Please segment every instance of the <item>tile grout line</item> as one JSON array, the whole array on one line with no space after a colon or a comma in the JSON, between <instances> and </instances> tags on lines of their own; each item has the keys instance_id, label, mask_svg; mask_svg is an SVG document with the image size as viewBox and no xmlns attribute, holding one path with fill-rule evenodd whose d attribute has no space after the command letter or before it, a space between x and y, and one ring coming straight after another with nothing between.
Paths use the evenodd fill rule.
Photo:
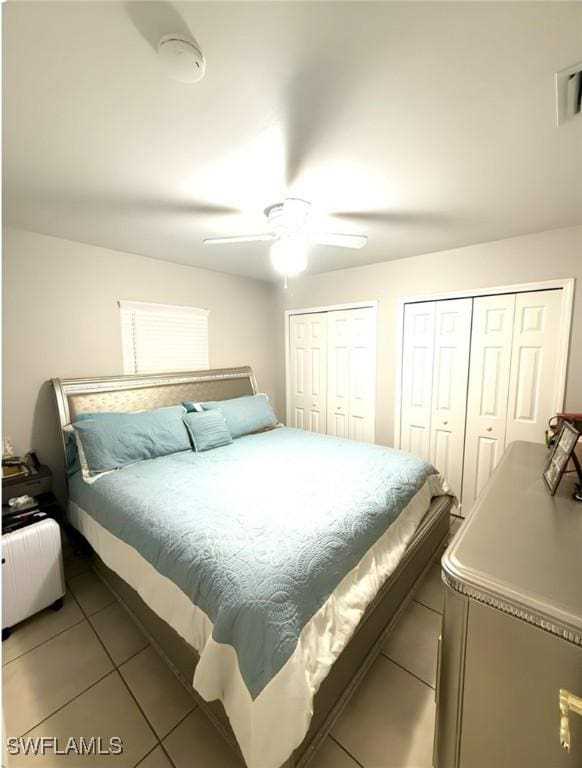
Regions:
<instances>
[{"instance_id":1,"label":"tile grout line","mask_svg":"<svg viewBox=\"0 0 582 768\"><path fill-rule=\"evenodd\" d=\"M134 702L140 712L146 721L159 745L162 746L162 738L158 734L152 723L144 711L132 690L127 682L123 676L119 668L115 668L124 685ZM162 737L166 739L166 736Z\"/></svg>"},{"instance_id":2,"label":"tile grout line","mask_svg":"<svg viewBox=\"0 0 582 768\"><path fill-rule=\"evenodd\" d=\"M58 637L74 627L75 627L87 620L87 618L83 615L81 619L77 621L53 635L45 639L36 645L19 654L2 665L2 669L3 669L13 662L21 658L31 652L38 649L45 644Z\"/></svg>"},{"instance_id":3,"label":"tile grout line","mask_svg":"<svg viewBox=\"0 0 582 768\"><path fill-rule=\"evenodd\" d=\"M113 659L104 644L92 623L89 616L84 610L77 599L81 609L85 616L88 623L114 667L133 700L152 731L157 741L157 745L161 747L171 764L175 768L175 765L161 739L140 705L119 668L140 653L148 648L154 648L151 643L138 651L118 666ZM163 740L167 739L184 721L190 715L198 708L197 702L192 697L193 707L163 736ZM113 604L119 602L113 593L109 590L108 586L100 577L93 568L88 569L94 574L110 593L113 598L112 602L90 615L93 616Z\"/></svg>"},{"instance_id":4,"label":"tile grout line","mask_svg":"<svg viewBox=\"0 0 582 768\"><path fill-rule=\"evenodd\" d=\"M194 703L194 707L175 724L168 732L163 738L163 740L166 740L184 721L198 708L198 704L193 699ZM159 742L164 746L163 745L163 741ZM165 747L164 750L165 752Z\"/></svg>"},{"instance_id":5,"label":"tile grout line","mask_svg":"<svg viewBox=\"0 0 582 768\"><path fill-rule=\"evenodd\" d=\"M133 768L139 768L140 765L160 746L159 741L153 748L142 757L140 758Z\"/></svg>"},{"instance_id":6,"label":"tile grout line","mask_svg":"<svg viewBox=\"0 0 582 768\"><path fill-rule=\"evenodd\" d=\"M192 699L194 707L185 714L163 737L158 736L157 732L139 703L136 697L123 675L119 667L115 667L125 686L148 724L152 730L160 745L163 747L162 741L176 728L193 712L197 705L195 701ZM136 653L130 658L134 658L140 653L150 648L156 651L151 644L150 644ZM126 663L125 661L121 666Z\"/></svg>"},{"instance_id":7,"label":"tile grout line","mask_svg":"<svg viewBox=\"0 0 582 768\"><path fill-rule=\"evenodd\" d=\"M383 657L401 669L406 672L432 690L435 691L435 687L431 685L424 680L420 677L389 656L381 649L380 653Z\"/></svg>"},{"instance_id":8,"label":"tile grout line","mask_svg":"<svg viewBox=\"0 0 582 768\"><path fill-rule=\"evenodd\" d=\"M171 756L164 745L162 741L160 741L160 746L163 752L167 758L172 768L175 768L175 764L171 757Z\"/></svg>"},{"instance_id":9,"label":"tile grout line","mask_svg":"<svg viewBox=\"0 0 582 768\"><path fill-rule=\"evenodd\" d=\"M39 648L62 634L86 621L102 647L111 663L113 668L34 725L22 734L25 735L41 725L54 715L101 682L114 672L117 672L128 692L153 733L156 742L150 751L141 757L137 764L136 768L159 746L173 767L175 765L162 741L140 705L120 670L120 667L127 663L149 647L152 647L150 643L122 661L119 665L115 662L92 623L91 618L117 602L114 596L111 602L91 614L87 613L67 581L68 592L80 608L83 618L12 659L3 666L7 666L18 659ZM414 673L381 651L382 656L432 690L436 690L431 685ZM193 708L183 717L162 737L165 741L192 713L197 707L195 700ZM333 735L329 734L331 739L361 768L365 768ZM441 617L442 613L414 598L414 601ZM80 576L88 572L93 572L90 567L89 570L74 576Z\"/></svg>"},{"instance_id":10,"label":"tile grout line","mask_svg":"<svg viewBox=\"0 0 582 768\"><path fill-rule=\"evenodd\" d=\"M363 764L352 755L347 748L343 746L339 740L330 733L329 734L329 738L335 742L338 746L344 752L356 763L359 768L364 768Z\"/></svg>"},{"instance_id":11,"label":"tile grout line","mask_svg":"<svg viewBox=\"0 0 582 768\"><path fill-rule=\"evenodd\" d=\"M416 597L412 597L413 601L436 614L442 617L443 613L439 611L424 603Z\"/></svg>"},{"instance_id":12,"label":"tile grout line","mask_svg":"<svg viewBox=\"0 0 582 768\"><path fill-rule=\"evenodd\" d=\"M20 735L25 736L30 733L30 732L44 723L53 716L91 689L104 680L116 671L115 669L111 669L105 674L96 680L90 685L71 698L71 699L61 705L45 717L36 723Z\"/></svg>"},{"instance_id":13,"label":"tile grout line","mask_svg":"<svg viewBox=\"0 0 582 768\"><path fill-rule=\"evenodd\" d=\"M89 620L94 616L101 612L103 610L110 607L116 602L116 601L115 597L112 602L108 604L103 606L97 610L92 612L93 613L87 613L85 614L87 619Z\"/></svg>"},{"instance_id":14,"label":"tile grout line","mask_svg":"<svg viewBox=\"0 0 582 768\"><path fill-rule=\"evenodd\" d=\"M86 573L90 570L91 570L91 566L89 564L88 567L84 570L78 571L78 572L71 575L66 575L65 573L65 582L67 583L71 580ZM63 564L65 572L66 572L67 568L67 564L64 558L63 559Z\"/></svg>"},{"instance_id":15,"label":"tile grout line","mask_svg":"<svg viewBox=\"0 0 582 768\"><path fill-rule=\"evenodd\" d=\"M116 670L115 664L109 656L113 668L99 678L86 688L81 691L25 731L22 735L26 735L41 725L54 715L102 681ZM44 641L35 647L13 659L1 668L7 666L18 659L35 650L37 650L50 641L70 630L86 622L91 629L93 628L87 616L75 595L73 591L69 587L69 592L72 598L79 608L84 618L69 627Z\"/></svg>"},{"instance_id":16,"label":"tile grout line","mask_svg":"<svg viewBox=\"0 0 582 768\"><path fill-rule=\"evenodd\" d=\"M85 618L88 620L93 616L100 612L106 608L110 607L116 601L114 597L111 603L109 603L92 612L93 613L88 613L82 605L80 601L77 598L77 602ZM75 594L70 590L73 595Z\"/></svg>"},{"instance_id":17,"label":"tile grout line","mask_svg":"<svg viewBox=\"0 0 582 768\"><path fill-rule=\"evenodd\" d=\"M92 624L90 617L85 614L89 625L105 652L126 689L151 730L157 743L154 748L159 745L169 759L172 766L174 765L162 742L162 741L152 723L144 711L119 668L148 648L152 647L149 641L146 646L138 651L119 665L115 662L95 628ZM196 703L194 700L194 707L163 737L164 739L183 722L196 707ZM95 615L106 608L115 603L120 603L110 591L113 598L112 602L90 615ZM91 570L105 587L108 588L95 572L92 568ZM145 759L146 755L141 758Z\"/></svg>"},{"instance_id":18,"label":"tile grout line","mask_svg":"<svg viewBox=\"0 0 582 768\"><path fill-rule=\"evenodd\" d=\"M85 617L88 619L92 616L109 607L116 602L118 602L115 596L93 568L91 566L88 570L74 576L71 580L87 574L88 573L92 573L98 581L100 585L104 587L111 596L112 598L111 602L104 605L91 613L88 613L76 595L70 584L70 581L65 579L66 586L75 599Z\"/></svg>"},{"instance_id":19,"label":"tile grout line","mask_svg":"<svg viewBox=\"0 0 582 768\"><path fill-rule=\"evenodd\" d=\"M121 672L119 666L116 664L96 630L88 619L89 626L104 650L109 659L113 665L115 671L130 695L138 709L144 718L158 744L162 744L156 730L143 710ZM144 648L137 652L134 656L146 649Z\"/></svg>"},{"instance_id":20,"label":"tile grout line","mask_svg":"<svg viewBox=\"0 0 582 768\"><path fill-rule=\"evenodd\" d=\"M65 579L67 591L82 613L83 618L12 659L3 666L7 666L18 659L39 648L69 630L86 622L102 647L113 668L90 685L65 702L21 734L25 736L111 675L116 672L148 725L156 741L151 750L141 757L135 768L159 746L172 766L175 768L175 764L170 756L152 724L140 705L121 672L120 667L151 646L149 642L118 665L112 657L92 623L91 618L117 602L114 595L112 602L92 613L88 614L70 586L69 581ZM163 738L167 738L198 706L193 699L193 708L171 728ZM90 569L74 576L79 576L92 571L91 567Z\"/></svg>"},{"instance_id":21,"label":"tile grout line","mask_svg":"<svg viewBox=\"0 0 582 768\"><path fill-rule=\"evenodd\" d=\"M2 665L2 669L10 664L14 661L21 658L30 652L39 648L43 645L88 619L79 602L70 587L66 592L64 597L68 594L79 609L82 615L80 620L75 622L51 636L46 638L38 644L19 654ZM65 582L68 587L68 583L65 580ZM35 618L38 614L34 614Z\"/></svg>"},{"instance_id":22,"label":"tile grout line","mask_svg":"<svg viewBox=\"0 0 582 768\"><path fill-rule=\"evenodd\" d=\"M148 642L148 644L134 653L129 656L117 665L112 659L115 668L119 671L121 666L125 665L128 662L132 660L138 655L147 649L153 646ZM93 627L92 628L97 634L97 630Z\"/></svg>"},{"instance_id":23,"label":"tile grout line","mask_svg":"<svg viewBox=\"0 0 582 768\"><path fill-rule=\"evenodd\" d=\"M156 745L145 755L140 759L138 763L135 764L134 768L139 768L148 757L159 747L168 760L170 764L171 768L176 768L175 765L170 756L165 749L161 741L158 741Z\"/></svg>"}]
</instances>

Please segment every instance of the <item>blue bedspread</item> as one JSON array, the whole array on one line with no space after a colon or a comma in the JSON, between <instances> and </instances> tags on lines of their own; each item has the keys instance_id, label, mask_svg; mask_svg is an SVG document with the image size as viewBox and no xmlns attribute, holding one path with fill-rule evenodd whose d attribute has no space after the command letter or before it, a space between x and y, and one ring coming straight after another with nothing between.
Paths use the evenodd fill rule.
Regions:
<instances>
[{"instance_id":1,"label":"blue bedspread","mask_svg":"<svg viewBox=\"0 0 582 768\"><path fill-rule=\"evenodd\" d=\"M142 554L159 572L172 580L212 621L215 641L232 645L237 652L240 672L254 699L294 652L301 630L345 576L390 525L435 470L433 466L409 454L379 446L338 439L283 427L269 432L243 437L229 445L203 453L185 452L146 461L105 476L88 486L78 472L71 480L70 498L107 529Z\"/></svg>"}]
</instances>

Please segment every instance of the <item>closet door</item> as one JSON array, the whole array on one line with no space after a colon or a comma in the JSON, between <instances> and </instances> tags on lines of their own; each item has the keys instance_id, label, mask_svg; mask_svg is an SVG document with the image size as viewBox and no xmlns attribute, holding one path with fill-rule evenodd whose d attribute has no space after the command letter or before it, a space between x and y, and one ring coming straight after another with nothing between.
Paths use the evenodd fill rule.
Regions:
<instances>
[{"instance_id":1,"label":"closet door","mask_svg":"<svg viewBox=\"0 0 582 768\"><path fill-rule=\"evenodd\" d=\"M327 313L314 313L313 314L295 315L290 316L290 345L289 354L290 376L290 426L314 432L326 433L327 353Z\"/></svg>"},{"instance_id":2,"label":"closet door","mask_svg":"<svg viewBox=\"0 0 582 768\"><path fill-rule=\"evenodd\" d=\"M327 430L329 435L365 441L374 441L374 398L375 329L374 324L375 314L371 307L328 312L328 384L327 407Z\"/></svg>"},{"instance_id":3,"label":"closet door","mask_svg":"<svg viewBox=\"0 0 582 768\"><path fill-rule=\"evenodd\" d=\"M375 437L375 381L376 347L376 313L371 307L350 310L351 339L349 375L349 412L348 437L355 440L374 442Z\"/></svg>"},{"instance_id":4,"label":"closet door","mask_svg":"<svg viewBox=\"0 0 582 768\"><path fill-rule=\"evenodd\" d=\"M469 383L467 405L467 419L462 494L462 513L467 514L504 452L515 305L515 294L505 294L474 298L472 337L471 342Z\"/></svg>"},{"instance_id":5,"label":"closet door","mask_svg":"<svg viewBox=\"0 0 582 768\"><path fill-rule=\"evenodd\" d=\"M559 406L557 402L557 365L562 299L561 289L517 294L516 299L509 391L509 402L506 433L506 445L515 440L544 442L546 425Z\"/></svg>"},{"instance_id":6,"label":"closet door","mask_svg":"<svg viewBox=\"0 0 582 768\"><path fill-rule=\"evenodd\" d=\"M328 434L339 437L348 437L349 419L349 396L350 368L349 357L351 342L350 319L347 311L333 311L328 314L328 379L327 422Z\"/></svg>"},{"instance_id":7,"label":"closet door","mask_svg":"<svg viewBox=\"0 0 582 768\"><path fill-rule=\"evenodd\" d=\"M430 428L432 404L432 380L434 353L436 302L421 302L405 305L404 312L401 411L401 427L400 446L402 450L411 452L427 460L430 458Z\"/></svg>"},{"instance_id":8,"label":"closet door","mask_svg":"<svg viewBox=\"0 0 582 768\"><path fill-rule=\"evenodd\" d=\"M465 436L465 425L472 309L473 300L469 298L437 301L435 312L435 329L432 404L430 435L430 461L447 480L453 491L460 497L461 493Z\"/></svg>"}]
</instances>

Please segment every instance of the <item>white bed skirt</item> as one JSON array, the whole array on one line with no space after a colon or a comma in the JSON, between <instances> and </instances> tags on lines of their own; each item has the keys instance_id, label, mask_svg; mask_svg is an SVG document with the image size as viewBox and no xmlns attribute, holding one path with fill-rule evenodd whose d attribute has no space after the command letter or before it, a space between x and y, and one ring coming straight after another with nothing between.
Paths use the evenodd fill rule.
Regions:
<instances>
[{"instance_id":1,"label":"white bed skirt","mask_svg":"<svg viewBox=\"0 0 582 768\"><path fill-rule=\"evenodd\" d=\"M249 768L279 768L304 739L312 718L314 696L335 661L350 639L367 607L398 564L408 544L429 508L433 497L447 493L448 487L441 475L431 475L421 489L383 535L343 579L324 604L303 628L295 651L281 669L253 701L240 674L236 652L232 646L215 642L212 636L213 624L207 615L193 603L179 587L160 573L133 548L112 534L75 503L69 502L69 517L73 526L80 531L106 565L130 585L150 608L199 653L193 683L194 688L207 701L219 699L223 704L246 762Z\"/></svg>"}]
</instances>

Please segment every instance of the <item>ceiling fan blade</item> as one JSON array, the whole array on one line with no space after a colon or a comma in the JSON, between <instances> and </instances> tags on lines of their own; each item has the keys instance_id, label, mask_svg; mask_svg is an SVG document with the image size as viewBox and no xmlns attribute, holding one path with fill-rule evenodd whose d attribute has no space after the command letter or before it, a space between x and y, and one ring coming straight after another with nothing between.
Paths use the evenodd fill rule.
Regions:
<instances>
[{"instance_id":1,"label":"ceiling fan blade","mask_svg":"<svg viewBox=\"0 0 582 768\"><path fill-rule=\"evenodd\" d=\"M164 210L171 211L178 213L192 214L213 215L236 214L241 214L240 210L236 208L228 206L196 201L183 201L181 205L169 203L165 206Z\"/></svg>"},{"instance_id":2,"label":"ceiling fan blade","mask_svg":"<svg viewBox=\"0 0 582 768\"><path fill-rule=\"evenodd\" d=\"M366 243L368 239L367 236L350 234L334 233L313 233L310 238L313 243L319 245L327 245L331 246L358 249L362 248Z\"/></svg>"},{"instance_id":3,"label":"ceiling fan blade","mask_svg":"<svg viewBox=\"0 0 582 768\"><path fill-rule=\"evenodd\" d=\"M164 214L192 216L197 215L213 215L240 214L239 210L235 208L196 200L178 199L136 199L134 200L128 200L125 204L126 209L150 215Z\"/></svg>"},{"instance_id":4,"label":"ceiling fan blade","mask_svg":"<svg viewBox=\"0 0 582 768\"><path fill-rule=\"evenodd\" d=\"M191 218L195 216L241 214L239 209L231 207L183 197L170 197L162 193L158 197L154 194L148 195L125 192L117 196L106 196L98 194L87 195L79 191L75 193L74 198L70 203L68 198L62 198L64 202L79 211L88 211L95 215L109 216L114 215L126 217L143 216L151 217L182 216ZM54 201L56 195L47 191L45 195Z\"/></svg>"},{"instance_id":5,"label":"ceiling fan blade","mask_svg":"<svg viewBox=\"0 0 582 768\"><path fill-rule=\"evenodd\" d=\"M446 217L436 213L410 210L409 211L385 210L370 210L368 211L349 211L335 212L330 215L334 218L350 221L366 223L375 223L397 225L404 225L427 226L446 223Z\"/></svg>"},{"instance_id":6,"label":"ceiling fan blade","mask_svg":"<svg viewBox=\"0 0 582 768\"><path fill-rule=\"evenodd\" d=\"M359 85L358 64L351 59L349 68L345 66L345 52L351 45L347 42L343 47L336 39L334 45L321 45L318 56L311 56L291 78L285 88L283 133L285 144L284 172L288 191L298 182L310 161L317 159L335 128L351 117L349 110L350 96Z\"/></svg>"},{"instance_id":7,"label":"ceiling fan blade","mask_svg":"<svg viewBox=\"0 0 582 768\"><path fill-rule=\"evenodd\" d=\"M213 237L204 239L202 244L209 245L213 245L239 243L269 241L276 239L276 235L272 233L260 233L260 234L220 237Z\"/></svg>"},{"instance_id":8,"label":"ceiling fan blade","mask_svg":"<svg viewBox=\"0 0 582 768\"><path fill-rule=\"evenodd\" d=\"M127 14L137 30L148 44L155 50L161 37L171 31L193 39L192 33L188 25L178 11L170 3L153 0L146 3L125 3L125 9Z\"/></svg>"}]
</instances>

